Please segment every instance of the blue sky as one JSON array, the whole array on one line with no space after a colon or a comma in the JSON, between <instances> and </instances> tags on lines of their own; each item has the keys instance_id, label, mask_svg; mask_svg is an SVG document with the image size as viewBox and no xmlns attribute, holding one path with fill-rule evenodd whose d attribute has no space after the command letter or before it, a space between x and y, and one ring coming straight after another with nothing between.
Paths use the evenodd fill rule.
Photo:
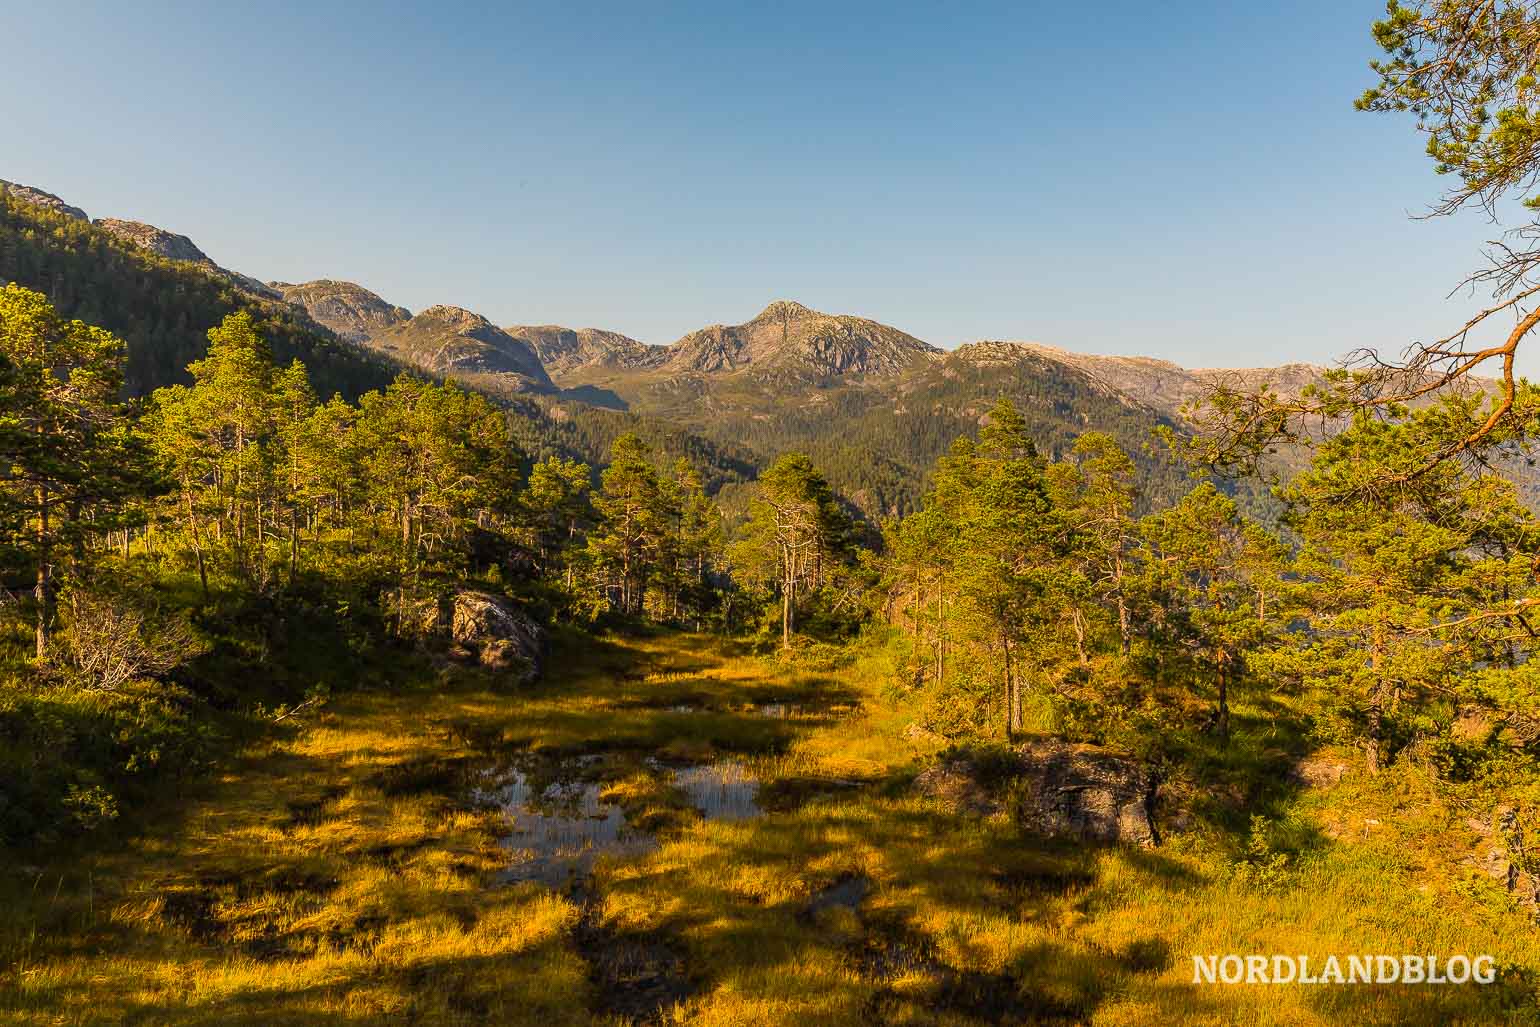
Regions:
<instances>
[{"instance_id":1,"label":"blue sky","mask_svg":"<svg viewBox=\"0 0 1540 1027\"><path fill-rule=\"evenodd\" d=\"M1302 0L1292 3L759 4L184 5L52 3L6 14L0 94L7 98L0 176L53 190L93 215L140 219L189 235L218 262L265 279L350 278L413 310L441 301L472 308L499 322L593 325L664 343L706 323L744 321L775 297L877 318L947 347L980 338L1031 339L1089 352L1150 354L1201 367L1325 361L1360 344L1396 349L1462 321L1469 301L1444 299L1494 230L1478 216L1414 222L1441 186L1406 120L1353 112L1351 100L1365 87L1379 0Z\"/></svg>"}]
</instances>

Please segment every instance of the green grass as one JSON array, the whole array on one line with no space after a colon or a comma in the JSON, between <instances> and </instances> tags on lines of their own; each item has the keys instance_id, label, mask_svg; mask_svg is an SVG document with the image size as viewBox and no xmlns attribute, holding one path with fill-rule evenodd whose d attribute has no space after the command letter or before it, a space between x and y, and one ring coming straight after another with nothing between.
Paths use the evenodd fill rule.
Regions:
<instances>
[{"instance_id":1,"label":"green grass","mask_svg":"<svg viewBox=\"0 0 1540 1027\"><path fill-rule=\"evenodd\" d=\"M1540 948L1532 922L1463 867L1459 820L1417 776L1269 797L1274 832L1290 859L1266 889L1229 869L1240 843L1222 817L1206 818L1154 851L1080 846L1025 837L1007 820L958 817L915 795L908 783L931 753L904 737L915 711L887 695L888 667L876 649L836 669L779 666L730 643L699 636L659 634L635 638L562 640L544 683L518 692L471 671L416 669L400 683L337 697L318 715L246 747L203 784L160 802L121 843L42 858L12 853L0 873L0 1023L603 1023L661 1003L663 1015L689 1024L1079 1022L1107 1024L1533 1023ZM601 862L589 887L558 893L533 884L490 886L507 859L500 815L465 800L474 769L506 755L607 753L597 772L633 822L658 827L662 844L641 859ZM1192 986L1194 953L1357 953L1490 953L1510 968L1498 987ZM754 820L701 822L642 758L653 754L696 760L731 754L760 776L768 815ZM1238 762L1274 744L1259 719L1237 721ZM802 703L786 720L756 715L766 702ZM862 890L858 903L821 899L832 886Z\"/></svg>"}]
</instances>

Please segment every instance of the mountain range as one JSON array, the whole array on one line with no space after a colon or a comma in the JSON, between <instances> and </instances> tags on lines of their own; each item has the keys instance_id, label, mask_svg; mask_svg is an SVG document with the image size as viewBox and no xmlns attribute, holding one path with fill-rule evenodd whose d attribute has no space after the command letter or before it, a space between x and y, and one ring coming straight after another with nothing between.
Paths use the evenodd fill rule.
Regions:
<instances>
[{"instance_id":1,"label":"mountain range","mask_svg":"<svg viewBox=\"0 0 1540 1027\"><path fill-rule=\"evenodd\" d=\"M854 505L872 517L903 513L916 504L928 469L955 437L974 430L998 395L1013 398L1045 454L1059 456L1086 430L1107 430L1136 456L1149 502L1158 505L1188 487L1187 476L1150 447L1152 427L1182 427L1181 407L1219 377L1290 393L1319 378L1323 369L1305 364L1235 371L1191 370L1154 358L1094 356L1027 342L979 341L948 351L868 317L818 312L791 300L776 300L742 324L705 326L667 345L650 345L618 331L550 325L498 325L479 313L446 304L414 313L353 282L327 278L303 283L265 282L218 265L188 237L135 221L88 218L85 211L42 189L0 181L9 221L0 220L0 245L13 236L24 257L0 265L0 276L56 294L63 280L67 314L90 314L130 342L130 360L162 369L129 379L140 392L178 378L182 364L161 367L161 349L195 356L202 325L171 288L153 303L138 293L132 263L208 285L226 307L248 306L292 330L295 355L312 363L308 350L359 362L370 385L393 366L453 378L500 400L527 420L533 451L564 451L598 462L609 439L622 430L639 430L668 451L708 461L707 478L729 496L781 450L806 449ZM71 279L110 282L105 292L123 302L105 305L100 290L78 292ZM147 306L163 321L147 335L141 323ZM168 321L187 320L183 335Z\"/></svg>"}]
</instances>

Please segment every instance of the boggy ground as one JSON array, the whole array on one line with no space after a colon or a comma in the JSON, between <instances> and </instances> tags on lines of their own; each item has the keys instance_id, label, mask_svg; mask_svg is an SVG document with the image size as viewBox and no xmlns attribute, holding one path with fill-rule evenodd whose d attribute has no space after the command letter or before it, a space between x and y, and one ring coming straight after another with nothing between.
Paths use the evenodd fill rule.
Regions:
<instances>
[{"instance_id":1,"label":"boggy ground","mask_svg":"<svg viewBox=\"0 0 1540 1027\"><path fill-rule=\"evenodd\" d=\"M1363 829L1317 848L1262 880L1228 871L1236 843L1202 824L1151 851L1054 844L1024 836L1008 821L951 816L908 787L926 753L903 735L914 714L884 691L890 673L877 649L830 670L783 668L715 638L668 634L629 639L565 640L545 684L518 692L466 670L424 671L413 687L352 694L231 761L218 778L179 800L113 851L83 850L52 865L0 867L0 1021L23 1023L425 1023L574 1024L660 1021L699 1024L1245 1024L1535 1022L1534 977L1540 958L1533 923L1489 895L1471 894L1414 840L1438 835L1426 812L1403 829ZM1499 986L1459 987L1192 986L1193 953L1350 953L1490 953L1508 968ZM509 874L532 858L511 830L498 783L518 767L532 796L565 779L647 843L559 873ZM728 758L759 786L727 816L704 817L679 772ZM1287 815L1302 824L1395 820L1383 797L1302 795ZM1264 742L1265 724L1239 717L1236 745ZM1409 781L1404 810L1428 808Z\"/></svg>"}]
</instances>

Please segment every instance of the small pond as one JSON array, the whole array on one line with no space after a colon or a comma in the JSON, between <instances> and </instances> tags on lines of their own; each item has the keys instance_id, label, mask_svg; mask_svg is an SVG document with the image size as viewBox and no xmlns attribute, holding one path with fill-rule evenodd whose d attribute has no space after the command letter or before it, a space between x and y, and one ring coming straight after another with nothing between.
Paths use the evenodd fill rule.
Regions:
<instances>
[{"instance_id":1,"label":"small pond","mask_svg":"<svg viewBox=\"0 0 1540 1027\"><path fill-rule=\"evenodd\" d=\"M602 755L575 757L554 766L533 762L494 774L478 792L479 799L502 809L510 819L510 832L503 843L512 853L511 865L498 876L502 884L532 881L559 888L589 875L600 855L634 858L650 852L658 844L652 835L630 825L621 807L603 800ZM695 764L666 764L650 757L645 763L655 773L667 776L706 820L744 820L763 813L757 802L758 780L740 761L724 760Z\"/></svg>"}]
</instances>

